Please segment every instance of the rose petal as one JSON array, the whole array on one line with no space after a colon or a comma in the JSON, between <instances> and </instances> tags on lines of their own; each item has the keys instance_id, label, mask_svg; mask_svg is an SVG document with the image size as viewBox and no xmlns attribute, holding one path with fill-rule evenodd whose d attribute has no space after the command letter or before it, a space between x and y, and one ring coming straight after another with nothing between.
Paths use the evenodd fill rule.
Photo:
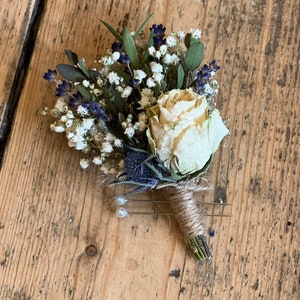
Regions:
<instances>
[{"instance_id":1,"label":"rose petal","mask_svg":"<svg viewBox=\"0 0 300 300\"><path fill-rule=\"evenodd\" d=\"M216 108L211 114L210 116L208 129L209 139L211 142L213 146L212 148L212 152L215 152L219 146L219 145L223 138L229 134L229 130L226 127L220 115L220 113Z\"/></svg>"},{"instance_id":2,"label":"rose petal","mask_svg":"<svg viewBox=\"0 0 300 300\"><path fill-rule=\"evenodd\" d=\"M176 165L172 166L176 168L175 171L184 174L190 174L200 170L203 168L209 159L212 153L212 145L208 137L207 124L201 130L193 126L189 127L184 133L181 138L177 142L176 149L173 154L178 158Z\"/></svg>"}]
</instances>

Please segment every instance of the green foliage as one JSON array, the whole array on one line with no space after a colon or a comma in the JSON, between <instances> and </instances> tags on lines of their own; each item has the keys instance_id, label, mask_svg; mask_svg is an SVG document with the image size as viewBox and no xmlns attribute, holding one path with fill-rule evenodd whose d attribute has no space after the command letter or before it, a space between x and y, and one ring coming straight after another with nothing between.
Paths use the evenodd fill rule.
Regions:
<instances>
[{"instance_id":1,"label":"green foliage","mask_svg":"<svg viewBox=\"0 0 300 300\"><path fill-rule=\"evenodd\" d=\"M75 53L70 50L65 50L65 54L66 54L69 61L71 65L76 65L78 61L78 57L76 53Z\"/></svg>"},{"instance_id":2,"label":"green foliage","mask_svg":"<svg viewBox=\"0 0 300 300\"><path fill-rule=\"evenodd\" d=\"M177 81L177 88L180 89L182 88L184 81L185 76L185 72L183 68L182 64L180 64L177 71L177 76L178 80Z\"/></svg>"},{"instance_id":3,"label":"green foliage","mask_svg":"<svg viewBox=\"0 0 300 300\"><path fill-rule=\"evenodd\" d=\"M130 64L133 68L138 69L139 65L139 60L138 53L133 37L129 31L127 27L124 28L123 39L123 43L125 51L125 53L129 56L130 60Z\"/></svg>"},{"instance_id":4,"label":"green foliage","mask_svg":"<svg viewBox=\"0 0 300 300\"><path fill-rule=\"evenodd\" d=\"M81 95L88 100L92 100L94 97L93 95L88 88L85 87L81 84L79 84L76 86Z\"/></svg>"},{"instance_id":5,"label":"green foliage","mask_svg":"<svg viewBox=\"0 0 300 300\"><path fill-rule=\"evenodd\" d=\"M73 66L66 64L59 64L58 66L57 64L57 69L61 76L70 81L77 82L82 82L85 78L86 80L86 75L79 69L74 66Z\"/></svg>"},{"instance_id":6,"label":"green foliage","mask_svg":"<svg viewBox=\"0 0 300 300\"><path fill-rule=\"evenodd\" d=\"M144 67L147 62L149 59L149 55L148 51L145 51L144 55L143 55L141 63L141 67ZM152 45L153 47L154 42L153 39L154 33L152 29L150 32L150 34L148 42L148 48L147 46L148 50Z\"/></svg>"},{"instance_id":7,"label":"green foliage","mask_svg":"<svg viewBox=\"0 0 300 300\"><path fill-rule=\"evenodd\" d=\"M103 20L99 19L108 29L115 37L115 38L121 42L123 42L123 39L121 35L108 23Z\"/></svg>"},{"instance_id":8,"label":"green foliage","mask_svg":"<svg viewBox=\"0 0 300 300\"><path fill-rule=\"evenodd\" d=\"M122 98L120 93L112 87L109 87L109 95L110 101L114 107L116 112L123 112L124 108L124 99Z\"/></svg>"},{"instance_id":9,"label":"green foliage","mask_svg":"<svg viewBox=\"0 0 300 300\"><path fill-rule=\"evenodd\" d=\"M86 76L88 79L90 75L88 71L85 66L84 60L82 58L78 60L77 64L82 71Z\"/></svg>"},{"instance_id":10,"label":"green foliage","mask_svg":"<svg viewBox=\"0 0 300 300\"><path fill-rule=\"evenodd\" d=\"M135 33L134 35L134 39L141 33L145 26L148 21L154 14L153 13L149 15L146 17L146 18L138 28Z\"/></svg>"},{"instance_id":11,"label":"green foliage","mask_svg":"<svg viewBox=\"0 0 300 300\"><path fill-rule=\"evenodd\" d=\"M184 61L185 69L188 71L193 71L198 68L202 61L202 59L204 48L203 44L200 42L198 42L194 41L190 46L187 51L185 55Z\"/></svg>"}]
</instances>

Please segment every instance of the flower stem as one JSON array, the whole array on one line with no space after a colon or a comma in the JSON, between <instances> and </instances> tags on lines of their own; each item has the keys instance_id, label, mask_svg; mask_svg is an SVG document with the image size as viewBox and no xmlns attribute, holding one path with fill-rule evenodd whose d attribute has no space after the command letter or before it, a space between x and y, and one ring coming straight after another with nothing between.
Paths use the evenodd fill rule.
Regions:
<instances>
[{"instance_id":1,"label":"flower stem","mask_svg":"<svg viewBox=\"0 0 300 300\"><path fill-rule=\"evenodd\" d=\"M202 235L197 235L189 240L188 242L191 249L193 253L196 260L197 261L201 261L205 259L212 259L212 255L211 253L205 237Z\"/></svg>"}]
</instances>

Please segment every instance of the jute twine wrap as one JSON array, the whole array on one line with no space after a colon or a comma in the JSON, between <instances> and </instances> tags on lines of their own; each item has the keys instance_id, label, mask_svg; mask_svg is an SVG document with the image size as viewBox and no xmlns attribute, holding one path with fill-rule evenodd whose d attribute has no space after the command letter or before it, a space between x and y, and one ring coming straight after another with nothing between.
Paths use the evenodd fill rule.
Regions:
<instances>
[{"instance_id":1,"label":"jute twine wrap","mask_svg":"<svg viewBox=\"0 0 300 300\"><path fill-rule=\"evenodd\" d=\"M174 184L162 184L156 187L158 189L162 192L164 197L168 200L173 210L175 218L176 218L185 240L187 244L191 244L191 240L200 238L205 240L199 243L206 242L204 237L205 233L205 227L204 220L196 203L196 200L194 196L195 192L210 190L212 186L207 186L199 185L199 180L197 181L188 181L180 183ZM193 252L197 251L194 247L190 245ZM205 258L211 258L210 256Z\"/></svg>"}]
</instances>

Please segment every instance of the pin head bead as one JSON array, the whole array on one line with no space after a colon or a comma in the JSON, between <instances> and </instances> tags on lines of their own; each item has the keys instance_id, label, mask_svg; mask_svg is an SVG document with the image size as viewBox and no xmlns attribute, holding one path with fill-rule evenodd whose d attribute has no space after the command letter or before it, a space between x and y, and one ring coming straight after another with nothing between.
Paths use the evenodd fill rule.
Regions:
<instances>
[{"instance_id":1,"label":"pin head bead","mask_svg":"<svg viewBox=\"0 0 300 300\"><path fill-rule=\"evenodd\" d=\"M127 210L125 208L121 207L120 207L116 209L116 216L119 218L123 218L127 216L128 214Z\"/></svg>"},{"instance_id":2,"label":"pin head bead","mask_svg":"<svg viewBox=\"0 0 300 300\"><path fill-rule=\"evenodd\" d=\"M120 196L115 196L113 197L114 201L115 204L119 206L124 205L127 201L127 199L122 195L118 195Z\"/></svg>"}]
</instances>

